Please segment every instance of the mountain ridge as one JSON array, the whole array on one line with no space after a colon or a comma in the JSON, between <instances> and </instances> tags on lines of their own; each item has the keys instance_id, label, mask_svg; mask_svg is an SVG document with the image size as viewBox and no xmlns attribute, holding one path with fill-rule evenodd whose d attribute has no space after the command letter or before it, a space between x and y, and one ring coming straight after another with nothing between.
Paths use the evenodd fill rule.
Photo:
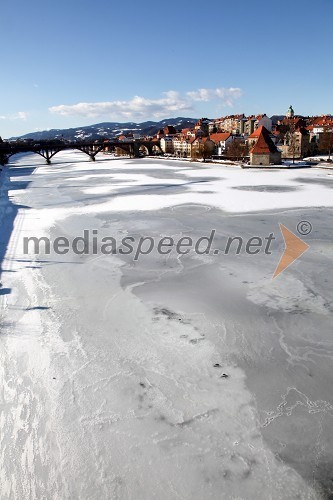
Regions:
<instances>
[{"instance_id":1,"label":"mountain ridge","mask_svg":"<svg viewBox=\"0 0 333 500\"><path fill-rule=\"evenodd\" d=\"M192 127L198 120L194 118L177 117L165 119L156 122L151 120L139 123L133 122L105 122L79 127L63 129L54 129L32 132L20 136L12 137L9 140L20 139L46 140L55 139L60 139L72 141L80 139L81 140L87 139L92 140L111 138L127 132L140 133L140 135L154 135L161 129L168 125L173 126L177 129Z\"/></svg>"}]
</instances>

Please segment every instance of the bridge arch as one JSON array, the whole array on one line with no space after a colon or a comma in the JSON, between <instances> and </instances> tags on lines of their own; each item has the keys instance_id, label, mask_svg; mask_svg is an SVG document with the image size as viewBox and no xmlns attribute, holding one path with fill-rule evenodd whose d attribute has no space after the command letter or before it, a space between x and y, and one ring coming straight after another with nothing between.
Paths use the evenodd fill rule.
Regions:
<instances>
[{"instance_id":1,"label":"bridge arch","mask_svg":"<svg viewBox=\"0 0 333 500\"><path fill-rule=\"evenodd\" d=\"M47 141L33 142L28 144L23 142L14 142L0 143L0 163L4 164L8 163L9 158L14 155L20 153L33 153L38 154L45 159L48 164L51 163L51 159L59 152L65 150L78 150L86 154L94 161L96 156L99 152L119 149L131 157L138 157L142 153L146 155L156 154L162 151L158 142L145 140L135 140L121 141L110 139L111 140L100 142L87 142L89 141L75 142Z\"/></svg>"},{"instance_id":2,"label":"bridge arch","mask_svg":"<svg viewBox=\"0 0 333 500\"><path fill-rule=\"evenodd\" d=\"M116 144L115 149L116 154L118 154L122 151L124 152L131 157L135 155L134 154L133 148L131 144L128 144L120 142ZM118 151L116 150L120 150L120 151Z\"/></svg>"},{"instance_id":3,"label":"bridge arch","mask_svg":"<svg viewBox=\"0 0 333 500\"><path fill-rule=\"evenodd\" d=\"M150 152L148 148L145 144L142 144L139 148L139 154L141 154L145 155L145 156L150 154Z\"/></svg>"},{"instance_id":4,"label":"bridge arch","mask_svg":"<svg viewBox=\"0 0 333 500\"><path fill-rule=\"evenodd\" d=\"M162 150L159 144L154 144L152 147L152 154L155 155L162 153Z\"/></svg>"}]
</instances>

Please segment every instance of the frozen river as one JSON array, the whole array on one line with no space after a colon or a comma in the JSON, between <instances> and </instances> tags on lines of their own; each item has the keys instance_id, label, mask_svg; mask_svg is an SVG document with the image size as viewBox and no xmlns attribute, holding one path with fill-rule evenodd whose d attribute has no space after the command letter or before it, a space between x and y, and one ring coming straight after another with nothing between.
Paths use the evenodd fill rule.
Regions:
<instances>
[{"instance_id":1,"label":"frozen river","mask_svg":"<svg viewBox=\"0 0 333 500\"><path fill-rule=\"evenodd\" d=\"M53 499L186 500L333 499L333 290L332 283L333 171L314 169L276 170L243 170L231 167L149 159L132 160L101 157L94 163L78 152L65 152L55 156L55 164L45 165L34 154L17 159L2 173L0 257L2 261L0 360L0 500ZM296 228L300 221L310 222L312 231L301 237L310 249L273 281L272 276L285 247L279 223L298 235ZM270 253L224 252L228 237L264 239L274 234ZM209 254L193 250L181 256L174 248L181 238L208 238L215 230L212 250ZM24 248L24 238L50 238L50 252L42 243L38 252ZM141 238L155 245L150 253L134 256ZM74 239L89 233L88 245L73 247ZM132 238L133 252L122 251L125 236ZM111 251L100 251L101 239L109 238ZM160 238L173 238L165 241L164 253L156 251ZM54 242L58 237L64 245L55 249Z\"/></svg>"}]
</instances>

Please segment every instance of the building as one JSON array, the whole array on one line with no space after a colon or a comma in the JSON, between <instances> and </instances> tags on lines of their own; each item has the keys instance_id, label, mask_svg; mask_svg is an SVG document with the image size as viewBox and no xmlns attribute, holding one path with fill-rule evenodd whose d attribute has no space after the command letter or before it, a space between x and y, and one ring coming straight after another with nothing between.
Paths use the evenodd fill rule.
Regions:
<instances>
[{"instance_id":1,"label":"building","mask_svg":"<svg viewBox=\"0 0 333 500\"><path fill-rule=\"evenodd\" d=\"M174 126L169 125L167 126L166 126L162 129L159 130L156 135L157 138L160 139L165 136L173 136L177 134L176 130L174 127Z\"/></svg>"},{"instance_id":2,"label":"building","mask_svg":"<svg viewBox=\"0 0 333 500\"><path fill-rule=\"evenodd\" d=\"M245 115L244 114L241 114L237 115L230 115L220 119L219 122L219 130L221 130L232 133L233 134L243 134L244 132L244 124L246 121Z\"/></svg>"},{"instance_id":3,"label":"building","mask_svg":"<svg viewBox=\"0 0 333 500\"><path fill-rule=\"evenodd\" d=\"M330 115L323 115L323 116L312 118L308 120L309 124L307 127L307 130L311 131L313 135L319 136L319 134L325 132L326 130L330 130L333 129L333 117Z\"/></svg>"},{"instance_id":4,"label":"building","mask_svg":"<svg viewBox=\"0 0 333 500\"><path fill-rule=\"evenodd\" d=\"M218 119L214 119L209 125L209 133L222 132L224 132L223 124L224 122L224 118L216 118Z\"/></svg>"},{"instance_id":5,"label":"building","mask_svg":"<svg viewBox=\"0 0 333 500\"><path fill-rule=\"evenodd\" d=\"M276 138L267 128L262 125L261 125L256 129L247 137L246 142L250 149L251 148L252 148L257 141L264 127L268 132L270 137L274 144L276 142Z\"/></svg>"},{"instance_id":6,"label":"building","mask_svg":"<svg viewBox=\"0 0 333 500\"><path fill-rule=\"evenodd\" d=\"M195 131L194 129L186 128L181 130L180 134L177 134L180 136L185 139L190 139L195 138Z\"/></svg>"},{"instance_id":7,"label":"building","mask_svg":"<svg viewBox=\"0 0 333 500\"><path fill-rule=\"evenodd\" d=\"M216 146L216 144L208 137L196 137L190 141L191 149L191 157L194 158L201 158L205 159L211 157L214 153Z\"/></svg>"},{"instance_id":8,"label":"building","mask_svg":"<svg viewBox=\"0 0 333 500\"><path fill-rule=\"evenodd\" d=\"M202 118L198 120L194 128L196 137L197 136L199 135L203 136L207 136L209 133L209 120L206 118Z\"/></svg>"},{"instance_id":9,"label":"building","mask_svg":"<svg viewBox=\"0 0 333 500\"><path fill-rule=\"evenodd\" d=\"M219 155L219 156L223 154L225 151L229 143L232 142L232 135L228 132L217 132L219 133L214 133L210 135L210 140L214 141L215 147L215 154Z\"/></svg>"},{"instance_id":10,"label":"building","mask_svg":"<svg viewBox=\"0 0 333 500\"><path fill-rule=\"evenodd\" d=\"M275 145L270 137L269 131L265 127L261 126L259 134L255 143L250 151L250 164L259 166L262 165L281 164L281 153Z\"/></svg>"},{"instance_id":11,"label":"building","mask_svg":"<svg viewBox=\"0 0 333 500\"><path fill-rule=\"evenodd\" d=\"M167 125L169 126L164 127L163 132L165 136L172 136L177 134L176 130L173 126Z\"/></svg>"},{"instance_id":12,"label":"building","mask_svg":"<svg viewBox=\"0 0 333 500\"><path fill-rule=\"evenodd\" d=\"M253 115L248 117L243 120L243 126L241 129L240 133L246 135L244 136L249 136L256 130L263 125L268 131L272 132L273 123L271 119L265 114L262 115L253 116L255 115Z\"/></svg>"},{"instance_id":13,"label":"building","mask_svg":"<svg viewBox=\"0 0 333 500\"><path fill-rule=\"evenodd\" d=\"M273 123L271 119L265 114L255 117L257 118L256 128L259 128L260 126L264 126L270 133L272 131L272 127Z\"/></svg>"},{"instance_id":14,"label":"building","mask_svg":"<svg viewBox=\"0 0 333 500\"><path fill-rule=\"evenodd\" d=\"M256 128L255 126L257 122L257 118L253 115L246 118L244 124L244 132L243 132L245 136L249 136L254 132Z\"/></svg>"},{"instance_id":15,"label":"building","mask_svg":"<svg viewBox=\"0 0 333 500\"><path fill-rule=\"evenodd\" d=\"M164 136L160 138L160 146L162 151L166 154L173 154L174 152L174 145L173 138L169 136Z\"/></svg>"},{"instance_id":16,"label":"building","mask_svg":"<svg viewBox=\"0 0 333 500\"><path fill-rule=\"evenodd\" d=\"M277 136L277 140L276 144L282 153L282 158L291 158L298 159L312 154L315 148L316 144L311 141L309 132L305 127L301 127L294 130L292 129Z\"/></svg>"},{"instance_id":17,"label":"building","mask_svg":"<svg viewBox=\"0 0 333 500\"><path fill-rule=\"evenodd\" d=\"M191 140L195 140L193 139L187 139L183 137L179 136L175 136L172 138L173 144L173 149L175 156L182 158L186 158L191 156Z\"/></svg>"}]
</instances>

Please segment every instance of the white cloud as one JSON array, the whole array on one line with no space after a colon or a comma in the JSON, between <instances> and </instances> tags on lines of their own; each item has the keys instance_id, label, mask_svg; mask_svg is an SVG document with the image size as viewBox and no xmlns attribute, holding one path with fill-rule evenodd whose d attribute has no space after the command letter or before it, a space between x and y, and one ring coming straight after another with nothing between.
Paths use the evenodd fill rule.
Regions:
<instances>
[{"instance_id":1,"label":"white cloud","mask_svg":"<svg viewBox=\"0 0 333 500\"><path fill-rule=\"evenodd\" d=\"M26 120L28 116L28 113L26 112L21 111L16 113L7 115L2 115L1 114L0 119L5 120Z\"/></svg>"},{"instance_id":2,"label":"white cloud","mask_svg":"<svg viewBox=\"0 0 333 500\"><path fill-rule=\"evenodd\" d=\"M28 113L21 111L19 112L15 115L14 115L13 119L17 119L26 120L28 115Z\"/></svg>"},{"instance_id":3,"label":"white cloud","mask_svg":"<svg viewBox=\"0 0 333 500\"><path fill-rule=\"evenodd\" d=\"M234 100L239 98L242 94L242 90L239 88L225 88L221 87L221 88L212 89L202 88L195 91L191 91L186 93L192 100L197 101L203 101L207 102L216 99L222 100L224 104L230 106L233 104Z\"/></svg>"},{"instance_id":4,"label":"white cloud","mask_svg":"<svg viewBox=\"0 0 333 500\"><path fill-rule=\"evenodd\" d=\"M64 116L69 116L76 115L88 117L96 117L106 115L111 116L115 119L134 119L155 118L160 119L181 112L194 112L194 101L203 101L220 100L225 105L231 106L233 101L242 95L241 89L237 88L219 88L215 89L201 89L189 92L183 95L176 91L171 90L164 93L160 99L151 99L139 96L135 96L129 100L120 100L104 102L86 103L79 103L71 105L61 105L50 107L49 111L54 114L58 114Z\"/></svg>"},{"instance_id":5,"label":"white cloud","mask_svg":"<svg viewBox=\"0 0 333 500\"><path fill-rule=\"evenodd\" d=\"M173 91L169 91L164 93L162 98L158 99L149 99L139 96L135 96L131 99L127 101L118 101L87 103L80 103L72 105L63 105L50 107L49 112L67 116L70 115L78 115L94 117L101 115L113 115L123 118L142 118L145 116L151 116L157 118L161 117L179 110L188 111L192 110L191 102L187 99L181 96L178 92Z\"/></svg>"}]
</instances>

